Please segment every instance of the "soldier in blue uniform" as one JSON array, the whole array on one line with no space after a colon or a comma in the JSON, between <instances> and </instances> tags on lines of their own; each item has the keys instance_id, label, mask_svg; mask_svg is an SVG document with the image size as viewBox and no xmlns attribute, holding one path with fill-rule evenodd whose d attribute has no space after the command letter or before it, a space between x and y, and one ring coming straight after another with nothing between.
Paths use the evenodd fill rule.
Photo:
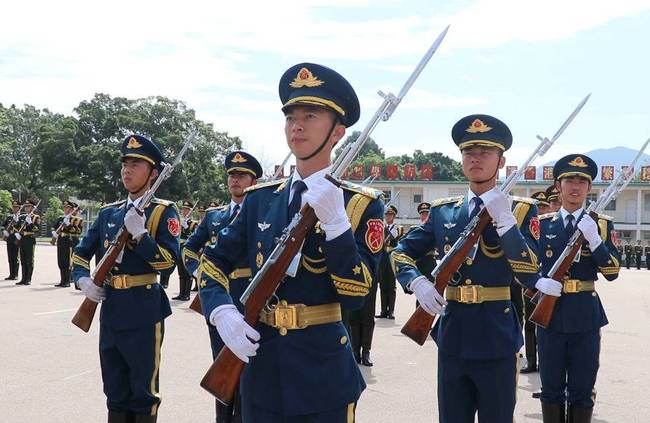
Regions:
<instances>
[{"instance_id":1,"label":"soldier in blue uniform","mask_svg":"<svg viewBox=\"0 0 650 423\"><path fill-rule=\"evenodd\" d=\"M595 398L593 390L599 365L600 341L600 328L609 323L594 285L599 271L605 279L612 281L618 277L620 257L613 241L614 228L610 217L601 214L596 222L584 212L584 203L597 173L597 164L584 154L572 154L559 159L552 170L562 202L560 211L541 216L541 258L544 276L548 273L577 227L583 233L586 240L575 263L570 268L562 292L555 293L559 297L551 322L547 328L538 327L537 332L542 390L541 398L544 423L568 422L575 423L590 422Z\"/></svg>"},{"instance_id":2,"label":"soldier in blue uniform","mask_svg":"<svg viewBox=\"0 0 650 423\"><path fill-rule=\"evenodd\" d=\"M557 212L560 208L562 204L562 201L560 197L559 192L555 185L551 185L545 190L547 200L549 204L549 208L548 212ZM544 213L539 213L542 214Z\"/></svg>"},{"instance_id":3,"label":"soldier in blue uniform","mask_svg":"<svg viewBox=\"0 0 650 423\"><path fill-rule=\"evenodd\" d=\"M510 285L513 278L528 287L540 286L546 282L537 283L539 267L537 255L539 235L539 225L535 201L525 198L510 199L496 187L497 173L505 164L504 152L511 146L512 136L508 127L495 117L480 114L463 117L452 129L452 138L461 150L463 171L469 182L468 195L432 201L427 223L410 231L400 242L391 255L398 280L406 290L413 292L426 312L440 315L431 333L438 346L438 400L440 423L474 423L477 410L480 423L512 423L516 399L517 354L523 343L521 328L514 314L510 294ZM493 225L488 225L477 242L476 249L459 269L457 276L441 296L430 281L417 269L416 262L435 247L446 254L469 221L484 206L493 220Z\"/></svg>"},{"instance_id":4,"label":"soldier in blue uniform","mask_svg":"<svg viewBox=\"0 0 650 423\"><path fill-rule=\"evenodd\" d=\"M374 317L395 320L394 312L396 297L396 282L394 273L390 263L390 254L397 245L399 239L403 234L403 228L395 223L394 220L398 212L397 208L393 205L388 205L385 209L384 217L385 222L384 229L384 247L379 266L378 279L381 307L379 315Z\"/></svg>"},{"instance_id":5,"label":"soldier in blue uniform","mask_svg":"<svg viewBox=\"0 0 650 423\"><path fill-rule=\"evenodd\" d=\"M182 250L183 259L188 272L196 274L204 248L209 248L215 244L220 231L231 223L238 215L245 196L245 190L254 185L263 173L262 167L255 157L244 151L233 151L226 156L225 165L228 176L227 184L231 199L230 204L223 206L217 206L215 202L212 207L208 208L205 217L190 237ZM243 314L243 307L239 300L251 277L251 270L245 253L236 264L235 269L228 275L230 294L237 309ZM216 423L241 423L241 398L237 393L231 405L227 406L216 401ZM207 319L213 359L218 355L224 344L219 335L215 326Z\"/></svg>"},{"instance_id":6,"label":"soldier in blue uniform","mask_svg":"<svg viewBox=\"0 0 650 423\"><path fill-rule=\"evenodd\" d=\"M22 279L15 285L30 285L34 269L34 260L36 241L36 237L40 232L40 227L41 219L39 215L34 213L34 208L37 203L30 199L25 201L24 210L25 214L21 216L17 226L21 229L13 235L19 243L20 262L22 267Z\"/></svg>"},{"instance_id":7,"label":"soldier in blue uniform","mask_svg":"<svg viewBox=\"0 0 650 423\"><path fill-rule=\"evenodd\" d=\"M108 423L155 423L161 399L159 388L159 372L161 347L164 335L164 319L171 314L169 301L163 289L157 282L157 273L173 273L179 248L180 223L177 208L173 202L154 198L141 215L137 208L142 197L161 170L164 158L158 147L149 139L136 135L126 137L121 147L122 183L129 194L127 199L106 205L101 209L97 218L75 250L73 257L73 278L91 301L101 302L99 348L104 392L107 398ZM90 261L94 254L101 258L123 225L130 234L130 239L112 270L110 280L102 287L96 286L90 278Z\"/></svg>"},{"instance_id":8,"label":"soldier in blue uniform","mask_svg":"<svg viewBox=\"0 0 650 423\"><path fill-rule=\"evenodd\" d=\"M79 220L72 215L72 211L77 207L76 203L66 200L63 204L64 215L59 217L52 232L53 239L55 239L57 248L57 262L60 272L60 282L53 286L60 287L69 287L71 278L71 262L72 250L75 245L75 241L72 237L78 237L82 228L79 225ZM56 232L60 227L61 229L59 233Z\"/></svg>"},{"instance_id":9,"label":"soldier in blue uniform","mask_svg":"<svg viewBox=\"0 0 650 423\"><path fill-rule=\"evenodd\" d=\"M181 210L181 226L180 245L181 251L191 235L196 229L199 222L192 219L191 215L194 205L191 201L187 200L183 202ZM171 299L182 301L188 301L190 298L190 291L192 283L192 275L188 271L184 264L182 257L182 254L179 254L177 265L177 269L179 277L179 295Z\"/></svg>"},{"instance_id":10,"label":"soldier in blue uniform","mask_svg":"<svg viewBox=\"0 0 650 423\"><path fill-rule=\"evenodd\" d=\"M333 70L317 64L301 63L288 69L280 79L279 90L285 116L285 134L288 145L296 158L296 167L290 179L250 187L238 217L219 234L215 248L206 248L199 271L201 298L205 313L231 351L247 363L240 382L244 422L332 423L353 421L355 404L366 385L353 356L347 332L342 322L342 310L360 309L370 289L383 243L383 203L379 192L343 183L340 189L324 177L330 172L331 151L345 134L345 128L357 122L360 112L357 96L348 82ZM254 275L260 269L275 247L275 240L305 202L311 206L319 220L317 227L307 235L301 251L294 259L294 272L284 278L271 305L273 310L261 314L260 321L254 328L247 325L229 293L229 275L244 254ZM296 318L294 324L280 317L292 313Z\"/></svg>"},{"instance_id":11,"label":"soldier in blue uniform","mask_svg":"<svg viewBox=\"0 0 650 423\"><path fill-rule=\"evenodd\" d=\"M19 228L20 213L21 205L20 201L12 200L12 213L5 220L3 224L3 238L6 242L7 255L9 267L9 274L4 280L16 280L19 272L19 263L18 259L19 253L19 247L15 235Z\"/></svg>"}]
</instances>

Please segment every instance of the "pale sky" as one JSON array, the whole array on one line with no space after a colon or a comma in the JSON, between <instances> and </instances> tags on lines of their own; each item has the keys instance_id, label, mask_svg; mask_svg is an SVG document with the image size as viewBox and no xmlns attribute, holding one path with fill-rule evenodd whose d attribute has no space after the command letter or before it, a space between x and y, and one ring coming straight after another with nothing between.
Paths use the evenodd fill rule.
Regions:
<instances>
[{"instance_id":1,"label":"pale sky","mask_svg":"<svg viewBox=\"0 0 650 423\"><path fill-rule=\"evenodd\" d=\"M509 165L521 163L537 143L536 134L551 136L580 100L591 91L592 98L570 128L538 165L568 153L615 146L639 147L650 134L650 53L650 0L549 0L545 1L507 0L449 1L355 0L252 1L240 2L202 1L28 1L4 3L0 23L0 104L30 104L66 114L97 92L132 98L161 95L185 101L202 120L214 123L216 129L243 138L245 148L269 165L281 162L287 152L277 89L278 80L286 68L303 61L319 62L337 70L351 82L361 99L362 118L351 130L362 130L381 102L376 90L397 92L421 57L445 25L452 24L443 45L390 120L379 125L372 136L388 155L409 154L415 149L440 151L456 159L460 157L450 137L450 129L459 118L472 113L489 113L508 123L514 135L514 146L506 155Z\"/></svg>"}]
</instances>

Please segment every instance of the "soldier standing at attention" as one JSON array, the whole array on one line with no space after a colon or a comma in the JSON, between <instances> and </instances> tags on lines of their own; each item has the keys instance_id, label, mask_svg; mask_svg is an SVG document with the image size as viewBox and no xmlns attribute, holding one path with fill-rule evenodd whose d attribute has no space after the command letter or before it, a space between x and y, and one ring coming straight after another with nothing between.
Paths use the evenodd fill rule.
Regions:
<instances>
[{"instance_id":1,"label":"soldier standing at attention","mask_svg":"<svg viewBox=\"0 0 650 423\"><path fill-rule=\"evenodd\" d=\"M219 234L215 248L206 248L199 271L202 286L200 293L205 315L217 329L226 346L247 364L241 377L240 386L244 422L287 423L340 423L353 421L355 404L366 385L353 355L346 329L342 322L342 309L360 309L372 285L383 242L383 205L380 192L346 183L339 188L324 177L331 171L331 151L345 134L345 130L358 120L360 112L357 96L348 82L332 69L312 63L302 63L289 68L280 79L279 89L285 120L285 134L287 143L296 159L296 168L288 180L261 184L249 189L238 217ZM312 207L319 221L315 229L307 234L302 250L296 257L296 272L286 276L276 292L277 301L272 304L278 312L262 312L259 323L253 328L246 323L229 294L228 275L244 255L255 275L275 248L275 238L279 236L305 202ZM274 316L293 312L300 326Z\"/></svg>"},{"instance_id":2,"label":"soldier standing at attention","mask_svg":"<svg viewBox=\"0 0 650 423\"><path fill-rule=\"evenodd\" d=\"M640 270L641 266L641 260L643 252L643 248L641 245L641 240L637 240L637 245L634 246L635 261L637 269Z\"/></svg>"},{"instance_id":3,"label":"soldier standing at attention","mask_svg":"<svg viewBox=\"0 0 650 423\"><path fill-rule=\"evenodd\" d=\"M99 350L104 392L107 398L108 423L155 423L161 399L159 391L159 371L164 330L164 319L172 313L166 293L157 282L157 273L173 273L179 248L180 223L174 202L153 198L143 211L139 210L142 197L162 170L163 155L155 143L143 136L133 135L126 137L121 147L121 175L123 185L129 193L127 199L106 205L101 209L97 218L77 247L73 256L73 277L89 300L97 302L103 301L100 314ZM89 263L94 254L101 258L123 225L130 234L121 259L114 265L110 282L99 288L91 279Z\"/></svg>"},{"instance_id":4,"label":"soldier standing at attention","mask_svg":"<svg viewBox=\"0 0 650 423\"><path fill-rule=\"evenodd\" d=\"M566 279L558 292L543 292L559 297L551 320L547 328L537 327L540 369L542 410L544 423L589 423L591 419L595 399L594 388L599 365L600 343L600 331L608 322L599 297L595 290L595 282L600 272L608 281L617 279L619 271L619 258L615 245L615 231L610 217L600 215L596 222L584 211L584 204L597 173L597 165L593 160L583 154L570 154L558 160L553 169L553 175L562 200L562 207L558 212L541 215L542 254L543 275L547 275L577 228L582 232L586 241L582 246L578 258L567 271L570 279Z\"/></svg>"},{"instance_id":5,"label":"soldier standing at attention","mask_svg":"<svg viewBox=\"0 0 650 423\"><path fill-rule=\"evenodd\" d=\"M644 252L646 264L647 269L650 270L650 241L647 241L648 246L647 244L644 248Z\"/></svg>"},{"instance_id":6,"label":"soldier standing at attention","mask_svg":"<svg viewBox=\"0 0 650 423\"><path fill-rule=\"evenodd\" d=\"M512 310L510 286L514 277L529 288L535 286L544 292L546 283L538 277L539 266L537 258L539 226L534 200L519 198L512 202L495 186L499 171L505 164L503 153L512 145L512 136L508 127L496 117L481 114L464 117L453 126L452 138L461 151L463 172L469 182L468 195L432 201L428 220L424 225L413 230L402 239L392 254L398 280L404 288L414 292L425 312L441 315L431 333L438 346L438 409L441 423L474 423L477 412L479 423L512 423L516 399L517 355L523 343L522 330ZM476 251L459 269L456 281L447 287L443 298L432 283L418 271L415 262L435 247L447 253L471 219L480 212L484 206L495 223L487 226L480 237Z\"/></svg>"},{"instance_id":7,"label":"soldier standing at attention","mask_svg":"<svg viewBox=\"0 0 650 423\"><path fill-rule=\"evenodd\" d=\"M396 281L394 272L390 263L390 254L397 245L399 239L403 234L403 228L395 223L394 220L397 214L397 208L393 205L388 205L385 210L384 241L383 251L380 262L379 269L379 278L381 305L380 314L375 317L382 318L394 319L394 312L396 297Z\"/></svg>"},{"instance_id":8,"label":"soldier standing at attention","mask_svg":"<svg viewBox=\"0 0 650 423\"><path fill-rule=\"evenodd\" d=\"M60 273L60 282L53 286L60 287L69 287L71 278L71 260L73 244L72 235L76 233L77 228L73 225L72 218L72 212L76 204L66 199L63 203L64 215L59 217L51 234L56 243L57 249L57 262ZM56 232L60 228L59 234Z\"/></svg>"},{"instance_id":9,"label":"soldier standing at attention","mask_svg":"<svg viewBox=\"0 0 650 423\"><path fill-rule=\"evenodd\" d=\"M191 201L187 200L183 202L181 213L181 226L180 245L181 251L190 236L194 231L198 225L198 221L192 220L191 215L194 205ZM179 256L177 262L177 269L179 277L179 295L171 299L182 301L188 301L190 298L190 292L192 281L192 276L188 271L184 264L181 253Z\"/></svg>"},{"instance_id":10,"label":"soldier standing at attention","mask_svg":"<svg viewBox=\"0 0 650 423\"><path fill-rule=\"evenodd\" d=\"M628 242L627 242L624 247L625 257L626 269L630 269L633 252L633 246Z\"/></svg>"},{"instance_id":11,"label":"soldier standing at attention","mask_svg":"<svg viewBox=\"0 0 650 423\"><path fill-rule=\"evenodd\" d=\"M15 235L20 225L19 223L20 219L19 213L21 208L21 203L16 200L12 200L12 213L5 220L3 224L3 237L6 242L7 255L9 267L9 274L4 280L17 280L19 269L19 263L18 259L19 253L19 247Z\"/></svg>"},{"instance_id":12,"label":"soldier standing at attention","mask_svg":"<svg viewBox=\"0 0 650 423\"><path fill-rule=\"evenodd\" d=\"M20 260L22 267L22 279L15 285L30 285L34 268L34 257L36 241L36 237L40 232L40 216L34 213L34 209L35 203L31 200L26 200L24 208L24 213L17 226L22 229L14 235L19 244Z\"/></svg>"},{"instance_id":13,"label":"soldier standing at attention","mask_svg":"<svg viewBox=\"0 0 650 423\"><path fill-rule=\"evenodd\" d=\"M228 175L227 184L231 199L230 204L223 206L218 206L215 202L207 210L206 216L189 238L182 250L183 261L189 274L196 274L200 263L200 257L205 248L215 245L220 231L231 223L238 215L245 196L245 190L254 185L263 173L263 169L255 157L243 151L233 151L226 156L225 163L226 171ZM228 274L228 284L232 300L240 313L244 312L243 306L239 300L248 284L252 273L245 253L237 263L236 268ZM241 423L241 399L237 391L232 404L227 406L215 400L216 408L216 423ZM224 345L216 327L207 320L211 345L212 357L216 357Z\"/></svg>"}]
</instances>

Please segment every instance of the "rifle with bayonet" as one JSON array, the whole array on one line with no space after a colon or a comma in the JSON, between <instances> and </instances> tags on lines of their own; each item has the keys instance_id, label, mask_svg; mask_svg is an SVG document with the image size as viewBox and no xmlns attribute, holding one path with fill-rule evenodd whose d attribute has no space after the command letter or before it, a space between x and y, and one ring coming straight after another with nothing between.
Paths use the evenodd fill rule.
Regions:
<instances>
[{"instance_id":1,"label":"rifle with bayonet","mask_svg":"<svg viewBox=\"0 0 650 423\"><path fill-rule=\"evenodd\" d=\"M54 232L50 240L50 245L55 245L58 237L65 227L70 225L65 225L65 218L70 218L75 215L80 208L81 207L77 206L68 214L64 215L64 220Z\"/></svg>"},{"instance_id":2,"label":"rifle with bayonet","mask_svg":"<svg viewBox=\"0 0 650 423\"><path fill-rule=\"evenodd\" d=\"M15 233L20 234L21 238L22 237L25 227L27 223L27 218L31 218L34 214L34 213L38 208L42 200L38 200L40 201L32 208L31 212L24 215L25 217L20 227ZM15 240L16 245L19 245L21 240L17 238Z\"/></svg>"},{"instance_id":3,"label":"rifle with bayonet","mask_svg":"<svg viewBox=\"0 0 650 423\"><path fill-rule=\"evenodd\" d=\"M130 234L124 224L118 232L94 270L92 276L93 283L99 287L103 287L106 282L110 281L112 269L130 237ZM141 198L139 208L137 208L138 213L142 215L162 183L171 176L172 171L180 164L185 153L196 136L193 132L187 139L178 155L172 164L162 163L163 168L159 175L151 187L145 193ZM73 318L71 322L85 332L89 331L98 303L93 301L86 297L80 306Z\"/></svg>"},{"instance_id":4,"label":"rifle with bayonet","mask_svg":"<svg viewBox=\"0 0 650 423\"><path fill-rule=\"evenodd\" d=\"M650 137L644 144L628 168L620 173L597 200L591 203L585 211L595 222L597 222L601 211L620 194L634 177L634 166L639 159L650 142ZM577 227L563 251L553 265L547 276L559 282L564 285L567 273L581 249L585 238L580 230ZM548 295L541 295L541 298L529 319L532 322L545 328L550 324L554 309L559 297Z\"/></svg>"},{"instance_id":5,"label":"rifle with bayonet","mask_svg":"<svg viewBox=\"0 0 650 423\"><path fill-rule=\"evenodd\" d=\"M253 279L241 297L241 301L245 308L245 320L250 326L255 326L263 309L270 307L269 302L285 276L289 267L308 234L314 230L317 220L314 210L306 203L293 218L280 237L274 250ZM380 121L387 121L408 91L442 41L448 30L448 26L438 37L404 85L398 95L379 93L384 100L361 134L354 143L349 144L333 164L331 176L327 175L328 180L338 185L336 178L340 177L358 154L374 129ZM201 386L223 403L230 404L245 363L224 346L201 382Z\"/></svg>"},{"instance_id":6,"label":"rifle with bayonet","mask_svg":"<svg viewBox=\"0 0 650 423\"><path fill-rule=\"evenodd\" d=\"M458 271L477 243L483 231L492 220L492 218L484 207L466 226L454 244L436 266L431 275L435 281L435 286L440 295L444 295L444 290L450 282L454 282ZM587 95L577 107L551 139L539 137L540 141L538 146L518 170L507 177L500 187L500 191L507 194L522 177L527 167L538 157L543 156L564 131L586 103L591 95ZM434 323L435 315L431 315L420 306L416 310L402 328L401 332L420 345L424 344Z\"/></svg>"},{"instance_id":7,"label":"rifle with bayonet","mask_svg":"<svg viewBox=\"0 0 650 423\"><path fill-rule=\"evenodd\" d=\"M14 219L15 215L19 215L15 218L19 219L21 215L20 213L22 210L24 206L24 205L25 204L21 205L16 213L12 213L12 217L10 220L9 224L4 229L4 231L11 235L13 229L14 230L15 225L18 221ZM7 240L8 237L3 235L3 240Z\"/></svg>"}]
</instances>

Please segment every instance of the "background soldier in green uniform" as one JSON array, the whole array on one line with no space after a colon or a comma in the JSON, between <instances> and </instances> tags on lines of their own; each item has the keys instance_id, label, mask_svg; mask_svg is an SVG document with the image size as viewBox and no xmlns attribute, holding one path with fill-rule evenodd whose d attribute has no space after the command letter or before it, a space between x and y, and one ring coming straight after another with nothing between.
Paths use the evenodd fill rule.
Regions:
<instances>
[{"instance_id":1,"label":"background soldier in green uniform","mask_svg":"<svg viewBox=\"0 0 650 423\"><path fill-rule=\"evenodd\" d=\"M641 260L643 252L643 248L641 245L641 240L637 240L637 244L638 245L634 246L635 261L637 269L640 270L641 266Z\"/></svg>"},{"instance_id":2,"label":"background soldier in green uniform","mask_svg":"<svg viewBox=\"0 0 650 423\"><path fill-rule=\"evenodd\" d=\"M60 280L56 287L69 287L71 278L71 261L72 251L75 245L73 236L76 236L77 240L80 233L80 227L76 225L78 223L73 221L72 211L77 207L76 203L66 200L63 204L64 215L59 217L52 232L52 237L56 244L57 248L57 262L60 273Z\"/></svg>"},{"instance_id":3,"label":"background soldier in green uniform","mask_svg":"<svg viewBox=\"0 0 650 423\"><path fill-rule=\"evenodd\" d=\"M18 254L19 256L19 249L15 234L19 227L19 214L21 206L20 202L16 200L12 200L12 213L5 220L3 224L3 237L6 241L7 255L9 267L9 274L4 280L16 280L18 275L19 267Z\"/></svg>"},{"instance_id":4,"label":"background soldier in green uniform","mask_svg":"<svg viewBox=\"0 0 650 423\"><path fill-rule=\"evenodd\" d=\"M627 243L626 243L624 247L626 269L630 269L632 255L633 253L633 248L631 244Z\"/></svg>"},{"instance_id":5,"label":"background soldier in green uniform","mask_svg":"<svg viewBox=\"0 0 650 423\"><path fill-rule=\"evenodd\" d=\"M180 245L182 249L188 239L197 227L199 222L191 218L191 215L194 205L191 201L185 200L181 210L181 226ZM186 301L190 300L190 293L192 281L192 275L188 273L180 253L177 262L177 266L179 277L179 295L171 299L175 300Z\"/></svg>"},{"instance_id":6,"label":"background soldier in green uniform","mask_svg":"<svg viewBox=\"0 0 650 423\"><path fill-rule=\"evenodd\" d=\"M378 272L380 289L381 305L381 309L380 314L375 317L382 318L394 319L394 312L396 297L396 281L394 273L390 263L390 254L397 244L403 233L403 228L394 222L395 217L398 211L394 205L388 205L385 210L384 240L384 244Z\"/></svg>"},{"instance_id":7,"label":"background soldier in green uniform","mask_svg":"<svg viewBox=\"0 0 650 423\"><path fill-rule=\"evenodd\" d=\"M14 235L19 243L20 259L22 266L22 279L15 285L30 285L34 267L34 253L36 237L40 231L40 216L35 214L34 209L35 203L31 200L26 200L24 208L25 214L20 219L18 225L20 231Z\"/></svg>"}]
</instances>

